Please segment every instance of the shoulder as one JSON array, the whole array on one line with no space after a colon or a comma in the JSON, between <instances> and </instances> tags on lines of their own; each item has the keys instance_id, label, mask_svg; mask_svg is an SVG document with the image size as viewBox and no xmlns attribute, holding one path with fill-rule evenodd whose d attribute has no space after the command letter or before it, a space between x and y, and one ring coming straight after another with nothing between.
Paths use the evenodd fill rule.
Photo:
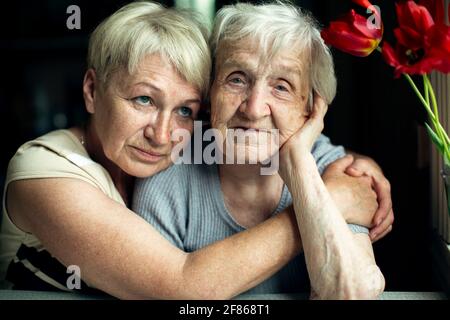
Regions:
<instances>
[{"instance_id":1,"label":"shoulder","mask_svg":"<svg viewBox=\"0 0 450 320\"><path fill-rule=\"evenodd\" d=\"M85 149L73 134L68 130L55 130L38 138L27 142L20 147L10 161L8 166L6 184L15 181L42 178L73 178L85 181L98 188L108 195L116 199L118 194L107 171L99 164L91 160Z\"/></svg>"},{"instance_id":2,"label":"shoulder","mask_svg":"<svg viewBox=\"0 0 450 320\"><path fill-rule=\"evenodd\" d=\"M77 158L82 159L83 155L81 150L81 146L77 147L76 143L68 130L57 130L49 133L36 139L27 142L20 147L10 161L8 169L9 173L13 173L17 174L24 173L31 174L35 173L38 174L52 168L58 168L61 166L70 166L71 161L69 160L72 156L77 163ZM88 158L83 162L89 162ZM87 158L85 154L83 158Z\"/></svg>"}]
</instances>

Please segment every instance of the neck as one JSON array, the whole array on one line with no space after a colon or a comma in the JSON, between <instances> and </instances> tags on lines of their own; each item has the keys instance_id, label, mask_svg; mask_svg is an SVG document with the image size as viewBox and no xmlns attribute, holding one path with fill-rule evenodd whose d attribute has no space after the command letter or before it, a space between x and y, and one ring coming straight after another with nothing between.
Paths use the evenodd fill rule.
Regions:
<instances>
[{"instance_id":1,"label":"neck","mask_svg":"<svg viewBox=\"0 0 450 320\"><path fill-rule=\"evenodd\" d=\"M227 208L238 223L245 227L251 227L269 218L279 203L284 183L278 174L264 176L260 174L260 165L228 165L224 164L219 166L220 180L222 190Z\"/></svg>"},{"instance_id":2,"label":"neck","mask_svg":"<svg viewBox=\"0 0 450 320\"><path fill-rule=\"evenodd\" d=\"M244 188L252 186L270 185L277 181L281 179L278 174L270 175L261 175L260 171L261 167L260 165L248 164L223 164L219 166L219 170L222 182L232 185L238 188Z\"/></svg>"},{"instance_id":3,"label":"neck","mask_svg":"<svg viewBox=\"0 0 450 320\"><path fill-rule=\"evenodd\" d=\"M90 120L87 125L82 129L83 133L84 146L91 159L101 165L107 170L111 177L115 186L121 195L124 201L127 205L127 207L130 202L134 183L134 177L130 176L119 167L115 163L108 159L104 153L103 148L97 134L94 126Z\"/></svg>"}]
</instances>

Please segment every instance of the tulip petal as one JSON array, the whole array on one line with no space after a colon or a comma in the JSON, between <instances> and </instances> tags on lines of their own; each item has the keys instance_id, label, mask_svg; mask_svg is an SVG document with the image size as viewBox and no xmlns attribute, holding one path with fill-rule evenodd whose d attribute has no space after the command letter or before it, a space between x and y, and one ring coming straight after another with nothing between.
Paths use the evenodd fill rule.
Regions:
<instances>
[{"instance_id":1,"label":"tulip petal","mask_svg":"<svg viewBox=\"0 0 450 320\"><path fill-rule=\"evenodd\" d=\"M396 53L392 47L388 42L384 41L382 48L382 55L384 59L389 65L393 67L397 67L400 64L399 61L398 57Z\"/></svg>"},{"instance_id":2,"label":"tulip petal","mask_svg":"<svg viewBox=\"0 0 450 320\"><path fill-rule=\"evenodd\" d=\"M382 29L375 29L377 28L371 29L369 27L367 18L364 17L358 14L353 10L352 9L347 17L344 17L344 20L347 21L352 24L354 28L360 32L363 35L368 38L377 39L381 39L382 35Z\"/></svg>"},{"instance_id":3,"label":"tulip petal","mask_svg":"<svg viewBox=\"0 0 450 320\"><path fill-rule=\"evenodd\" d=\"M419 5L425 6L433 18L436 24L445 24L445 20L444 1L442 0L419 0ZM450 6L449 4L449 8L450 10Z\"/></svg>"},{"instance_id":4,"label":"tulip petal","mask_svg":"<svg viewBox=\"0 0 450 320\"><path fill-rule=\"evenodd\" d=\"M394 29L394 34L398 42L402 45L413 50L416 50L424 46L424 37L413 29L407 26L402 26L399 28Z\"/></svg>"},{"instance_id":5,"label":"tulip petal","mask_svg":"<svg viewBox=\"0 0 450 320\"><path fill-rule=\"evenodd\" d=\"M432 17L426 8L427 7L417 5L414 1L405 1L407 2L396 3L396 9L398 20L400 26L408 26L416 30L420 34L424 34L428 28L434 25L434 21Z\"/></svg>"},{"instance_id":6,"label":"tulip petal","mask_svg":"<svg viewBox=\"0 0 450 320\"><path fill-rule=\"evenodd\" d=\"M365 8L367 8L373 5L367 0L351 0L355 3Z\"/></svg>"},{"instance_id":7,"label":"tulip petal","mask_svg":"<svg viewBox=\"0 0 450 320\"><path fill-rule=\"evenodd\" d=\"M360 56L361 57L369 55L373 50L375 50L379 43L379 39L371 39L364 36L354 30L352 26L342 21L333 21L328 28L322 30L321 35L325 42L330 45L335 47L340 50L356 56Z\"/></svg>"},{"instance_id":8,"label":"tulip petal","mask_svg":"<svg viewBox=\"0 0 450 320\"><path fill-rule=\"evenodd\" d=\"M444 51L449 52L449 60L450 58L450 27L445 25L436 25L430 28L425 36L425 42L427 48L440 48Z\"/></svg>"},{"instance_id":9,"label":"tulip petal","mask_svg":"<svg viewBox=\"0 0 450 320\"><path fill-rule=\"evenodd\" d=\"M416 28L417 26L418 31L425 31L433 25L434 25L434 21L430 13L427 9L426 7L418 5L413 1L408 1L407 4L409 10L415 22Z\"/></svg>"}]
</instances>

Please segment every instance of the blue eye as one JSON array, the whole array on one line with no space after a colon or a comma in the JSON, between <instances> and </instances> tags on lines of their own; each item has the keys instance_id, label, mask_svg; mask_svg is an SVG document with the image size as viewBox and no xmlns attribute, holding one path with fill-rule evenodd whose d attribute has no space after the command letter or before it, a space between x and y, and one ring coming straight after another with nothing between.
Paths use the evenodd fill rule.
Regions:
<instances>
[{"instance_id":1,"label":"blue eye","mask_svg":"<svg viewBox=\"0 0 450 320\"><path fill-rule=\"evenodd\" d=\"M186 107L183 106L178 109L178 114L183 117L187 118L192 116L192 110L190 108Z\"/></svg>"},{"instance_id":2,"label":"blue eye","mask_svg":"<svg viewBox=\"0 0 450 320\"><path fill-rule=\"evenodd\" d=\"M234 77L236 78L232 78L228 81L233 85L244 85L245 83L243 79L238 77Z\"/></svg>"},{"instance_id":3,"label":"blue eye","mask_svg":"<svg viewBox=\"0 0 450 320\"><path fill-rule=\"evenodd\" d=\"M285 86L279 85L278 84L275 88L276 90L281 91L288 91L288 90Z\"/></svg>"},{"instance_id":4,"label":"blue eye","mask_svg":"<svg viewBox=\"0 0 450 320\"><path fill-rule=\"evenodd\" d=\"M243 83L242 79L238 78L233 78L229 80L231 81L230 82L234 83L235 84L239 84Z\"/></svg>"},{"instance_id":5,"label":"blue eye","mask_svg":"<svg viewBox=\"0 0 450 320\"><path fill-rule=\"evenodd\" d=\"M151 98L147 96L139 96L133 99L136 102L140 105L144 106L148 106L153 104L153 102Z\"/></svg>"}]
</instances>

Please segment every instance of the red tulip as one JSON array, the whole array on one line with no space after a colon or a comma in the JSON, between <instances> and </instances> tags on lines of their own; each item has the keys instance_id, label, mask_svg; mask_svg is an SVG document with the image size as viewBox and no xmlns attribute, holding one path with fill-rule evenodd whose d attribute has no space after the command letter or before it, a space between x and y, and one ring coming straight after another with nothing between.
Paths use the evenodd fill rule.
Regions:
<instances>
[{"instance_id":1,"label":"red tulip","mask_svg":"<svg viewBox=\"0 0 450 320\"><path fill-rule=\"evenodd\" d=\"M367 8L373 5L368 1L370 0L351 0L355 3L365 8Z\"/></svg>"},{"instance_id":2,"label":"red tulip","mask_svg":"<svg viewBox=\"0 0 450 320\"><path fill-rule=\"evenodd\" d=\"M428 11L426 7L417 5L414 1L409 1L396 4L396 10L398 19L399 27L394 30L394 33L398 42L402 45L412 50L416 50L424 46L424 35L429 28L434 25L434 21L431 15Z\"/></svg>"},{"instance_id":3,"label":"red tulip","mask_svg":"<svg viewBox=\"0 0 450 320\"><path fill-rule=\"evenodd\" d=\"M435 23L438 24L445 24L445 17L444 4L443 0L419 0L419 4L427 8L433 18ZM449 14L450 17L450 3L448 8Z\"/></svg>"},{"instance_id":4,"label":"red tulip","mask_svg":"<svg viewBox=\"0 0 450 320\"><path fill-rule=\"evenodd\" d=\"M322 37L326 43L352 55L363 57L368 56L371 52L377 48L382 38L383 28L370 28L367 18L363 17L352 10L349 13L340 19L330 23L329 27L323 29L321 33ZM367 1L360 1L354 1L360 4L371 4Z\"/></svg>"},{"instance_id":5,"label":"red tulip","mask_svg":"<svg viewBox=\"0 0 450 320\"><path fill-rule=\"evenodd\" d=\"M436 70L446 73L450 72L450 28L444 24L443 15L444 9L442 1L434 0L423 0L422 2L432 9L434 16L432 16L426 6L418 5L413 1L407 1L396 5L399 27L393 31L398 42L394 50L386 41L383 46L383 56L387 63L395 68L395 76L398 77L403 73L412 74L425 74L430 72Z\"/></svg>"}]
</instances>

